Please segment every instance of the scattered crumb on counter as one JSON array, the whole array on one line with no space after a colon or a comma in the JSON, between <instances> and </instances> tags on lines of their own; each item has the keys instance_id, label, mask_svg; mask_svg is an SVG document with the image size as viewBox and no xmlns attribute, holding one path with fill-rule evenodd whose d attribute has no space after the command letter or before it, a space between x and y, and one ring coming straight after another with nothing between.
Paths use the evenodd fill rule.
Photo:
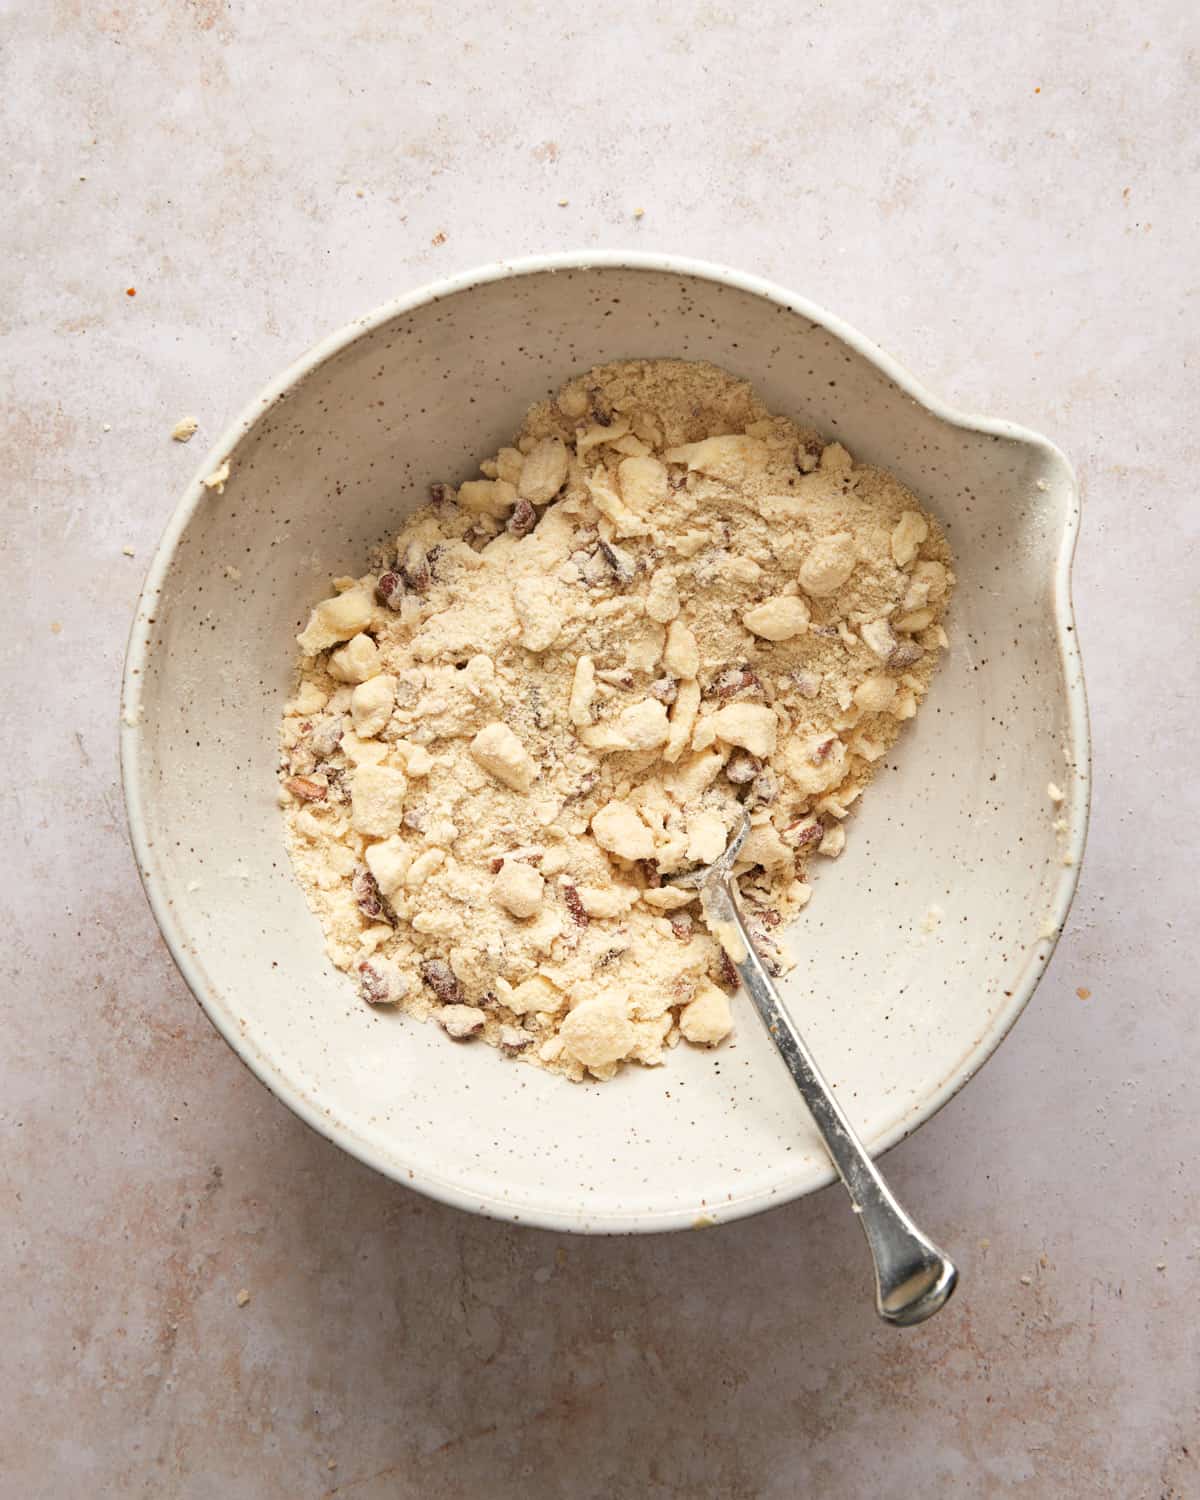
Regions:
<instances>
[{"instance_id":1,"label":"scattered crumb on counter","mask_svg":"<svg viewBox=\"0 0 1200 1500\"><path fill-rule=\"evenodd\" d=\"M187 893L195 893L202 889L202 882L198 880L193 880L187 884L186 889Z\"/></svg>"},{"instance_id":2,"label":"scattered crumb on counter","mask_svg":"<svg viewBox=\"0 0 1200 1500\"><path fill-rule=\"evenodd\" d=\"M645 209L640 207L633 210L633 217L635 220L639 220L645 216Z\"/></svg>"},{"instance_id":3,"label":"scattered crumb on counter","mask_svg":"<svg viewBox=\"0 0 1200 1500\"><path fill-rule=\"evenodd\" d=\"M1057 806L1063 803L1065 799L1065 794L1059 786L1053 782L1049 782L1046 789L1047 795L1050 801Z\"/></svg>"},{"instance_id":4,"label":"scattered crumb on counter","mask_svg":"<svg viewBox=\"0 0 1200 1500\"><path fill-rule=\"evenodd\" d=\"M1022 1286L1032 1286L1033 1279L1031 1275L1023 1275L1019 1278Z\"/></svg>"},{"instance_id":5,"label":"scattered crumb on counter","mask_svg":"<svg viewBox=\"0 0 1200 1500\"><path fill-rule=\"evenodd\" d=\"M57 634L61 633L63 627L61 621L55 620L50 623L50 629L52 633Z\"/></svg>"},{"instance_id":6,"label":"scattered crumb on counter","mask_svg":"<svg viewBox=\"0 0 1200 1500\"><path fill-rule=\"evenodd\" d=\"M223 574L225 578L235 582L241 581L242 575L241 571L235 566L231 564L226 564L223 569Z\"/></svg>"},{"instance_id":7,"label":"scattered crumb on counter","mask_svg":"<svg viewBox=\"0 0 1200 1500\"><path fill-rule=\"evenodd\" d=\"M217 469L203 479L203 483L206 488L219 494L224 492L225 485L230 476L231 468L230 462L227 458Z\"/></svg>"},{"instance_id":8,"label":"scattered crumb on counter","mask_svg":"<svg viewBox=\"0 0 1200 1500\"><path fill-rule=\"evenodd\" d=\"M104 423L102 426L102 431L106 433L112 430L111 423Z\"/></svg>"},{"instance_id":9,"label":"scattered crumb on counter","mask_svg":"<svg viewBox=\"0 0 1200 1500\"><path fill-rule=\"evenodd\" d=\"M127 545L122 548L123 555L131 558L135 556L135 549L131 546Z\"/></svg>"},{"instance_id":10,"label":"scattered crumb on counter","mask_svg":"<svg viewBox=\"0 0 1200 1500\"><path fill-rule=\"evenodd\" d=\"M171 430L171 437L175 442L184 443L189 441L198 429L199 424L197 418L186 416L177 421Z\"/></svg>"},{"instance_id":11,"label":"scattered crumb on counter","mask_svg":"<svg viewBox=\"0 0 1200 1500\"><path fill-rule=\"evenodd\" d=\"M1056 923L1052 917L1048 917L1044 922L1040 932L1040 938L1043 940L1049 940L1054 938L1058 932L1058 928Z\"/></svg>"},{"instance_id":12,"label":"scattered crumb on counter","mask_svg":"<svg viewBox=\"0 0 1200 1500\"><path fill-rule=\"evenodd\" d=\"M557 200L557 206L561 207L565 207L569 205L569 200L565 198Z\"/></svg>"},{"instance_id":13,"label":"scattered crumb on counter","mask_svg":"<svg viewBox=\"0 0 1200 1500\"><path fill-rule=\"evenodd\" d=\"M243 1308L247 1306L251 1300L251 1294L248 1289L242 1288L237 1293L235 1298L236 1304L239 1308Z\"/></svg>"},{"instance_id":14,"label":"scattered crumb on counter","mask_svg":"<svg viewBox=\"0 0 1200 1500\"><path fill-rule=\"evenodd\" d=\"M1076 992L1077 996L1081 1001L1085 1001L1091 998L1092 991L1086 987L1077 987Z\"/></svg>"},{"instance_id":15,"label":"scattered crumb on counter","mask_svg":"<svg viewBox=\"0 0 1200 1500\"><path fill-rule=\"evenodd\" d=\"M927 935L934 933L943 921L945 913L941 907L932 903L921 922L921 931Z\"/></svg>"},{"instance_id":16,"label":"scattered crumb on counter","mask_svg":"<svg viewBox=\"0 0 1200 1500\"><path fill-rule=\"evenodd\" d=\"M136 709L123 711L121 718L123 724L129 727L137 727L140 723L142 719L142 708L140 704Z\"/></svg>"},{"instance_id":17,"label":"scattered crumb on counter","mask_svg":"<svg viewBox=\"0 0 1200 1500\"><path fill-rule=\"evenodd\" d=\"M438 231L431 240L431 244L436 247L445 243L447 239L447 234L443 231Z\"/></svg>"}]
</instances>

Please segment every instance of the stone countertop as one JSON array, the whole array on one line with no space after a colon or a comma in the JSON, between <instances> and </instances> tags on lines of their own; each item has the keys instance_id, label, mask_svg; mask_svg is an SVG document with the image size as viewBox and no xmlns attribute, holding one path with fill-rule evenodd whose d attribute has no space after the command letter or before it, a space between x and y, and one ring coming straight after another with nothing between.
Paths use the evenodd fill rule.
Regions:
<instances>
[{"instance_id":1,"label":"stone countertop","mask_svg":"<svg viewBox=\"0 0 1200 1500\"><path fill-rule=\"evenodd\" d=\"M305 4L51 0L3 11L5 217L0 306L7 767L2 1087L5 1250L0 1288L0 1496L33 1500L79 1495L241 1497L632 1497L1189 1496L1200 1493L1196 1028L1189 996L1196 889L1196 361L1197 63L1194 21L1176 0L1090 11L1040 0L970 6L674 5ZM473 1219L378 1178L305 1129L243 1069L190 999L159 940L128 855L116 762L115 709L125 636L145 564L197 457L261 384L329 329L430 278L510 254L573 247L660 249L724 262L772 277L851 320L957 405L1023 421L1055 438L1078 465L1086 505L1074 583L1096 735L1095 818L1078 903L1031 1008L982 1076L887 1162L899 1191L962 1264L963 1290L939 1320L904 1334L875 1324L859 1234L836 1191L709 1233L628 1240L577 1240ZM184 413L201 421L191 448L168 439Z\"/></svg>"}]
</instances>

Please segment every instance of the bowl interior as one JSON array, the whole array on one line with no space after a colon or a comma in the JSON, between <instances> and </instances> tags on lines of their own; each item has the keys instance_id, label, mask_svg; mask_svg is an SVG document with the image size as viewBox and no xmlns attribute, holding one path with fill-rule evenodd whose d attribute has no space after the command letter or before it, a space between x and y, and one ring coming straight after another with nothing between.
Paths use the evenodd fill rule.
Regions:
<instances>
[{"instance_id":1,"label":"bowl interior","mask_svg":"<svg viewBox=\"0 0 1200 1500\"><path fill-rule=\"evenodd\" d=\"M951 647L926 705L852 818L845 855L818 863L813 901L790 937L799 960L784 995L852 1118L874 1148L889 1145L926 1117L988 1055L1029 993L1071 892L1062 857L1083 820L1086 799L1068 763L1080 731L1055 621L1066 621L1064 537L1077 502L1069 469L1050 446L1010 430L979 431L930 410L852 340L757 290L677 269L609 264L479 279L371 322L250 414L212 457L232 456L232 477L221 496L194 486L164 541L134 628L123 733L131 817L146 886L183 970L215 1021L256 1070L306 1118L379 1169L464 1206L576 1230L672 1227L743 1213L815 1188L831 1176L819 1141L745 998L736 1002L736 1039L711 1055L680 1046L660 1071L631 1068L605 1086L574 1086L476 1046L451 1046L436 1028L367 1009L324 957L321 934L290 873L275 796L276 721L292 685L295 634L334 574L361 571L367 550L422 501L430 479L462 479L512 434L528 404L586 365L626 356L706 357L753 381L768 404L843 440L855 456L890 467L942 517L957 559ZM1065 810L1049 804L1048 781L1068 791ZM1061 813L1073 827L1067 839L1051 825Z\"/></svg>"}]
</instances>

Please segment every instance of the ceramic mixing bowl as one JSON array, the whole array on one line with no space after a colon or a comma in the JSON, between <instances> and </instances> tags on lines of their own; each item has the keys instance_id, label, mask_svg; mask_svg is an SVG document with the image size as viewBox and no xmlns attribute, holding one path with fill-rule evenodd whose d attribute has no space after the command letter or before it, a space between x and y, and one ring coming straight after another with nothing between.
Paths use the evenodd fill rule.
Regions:
<instances>
[{"instance_id":1,"label":"ceramic mixing bowl","mask_svg":"<svg viewBox=\"0 0 1200 1500\"><path fill-rule=\"evenodd\" d=\"M752 381L768 405L843 441L856 457L891 469L941 516L957 561L950 648L924 707L852 817L846 854L816 869L813 900L790 937L799 961L783 992L815 1053L869 1147L879 1153L926 1121L988 1058L1028 1000L1051 953L1075 885L1089 802L1086 710L1068 583L1080 503L1070 465L1048 441L1010 424L956 414L840 320L774 286L708 265L650 256L583 254L506 263L437 284L390 304L320 344L260 395L208 455L172 517L151 567L131 634L122 707L123 770L133 845L150 903L180 969L215 1025L256 1074L305 1121L378 1171L464 1209L574 1231L648 1231L730 1220L813 1191L832 1179L828 1160L785 1071L743 997L733 1043L710 1053L680 1046L657 1071L631 1066L603 1086L576 1086L479 1046L452 1045L438 1027L368 1008L324 956L322 934L291 874L276 798L276 732L296 664L295 634L333 575L362 572L368 550L424 500L428 480L464 478L515 431L527 406L588 365L629 356L707 358ZM227 458L232 474L221 494L201 481Z\"/></svg>"}]
</instances>

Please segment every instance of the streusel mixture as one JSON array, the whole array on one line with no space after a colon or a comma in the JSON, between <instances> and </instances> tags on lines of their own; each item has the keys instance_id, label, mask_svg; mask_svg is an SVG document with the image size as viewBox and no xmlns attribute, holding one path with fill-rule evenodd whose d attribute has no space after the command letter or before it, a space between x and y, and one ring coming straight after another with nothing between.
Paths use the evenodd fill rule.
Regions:
<instances>
[{"instance_id":1,"label":"streusel mixture","mask_svg":"<svg viewBox=\"0 0 1200 1500\"><path fill-rule=\"evenodd\" d=\"M945 637L940 621L954 580L939 526L898 480L764 408L748 384L709 364L657 359L600 366L531 409L517 438L457 488L441 483L364 577L338 579L301 634L300 686L283 717L281 787L291 857L336 965L353 975L365 1002L433 1016L453 1039L484 1038L513 1056L580 1078L610 1078L624 1059L654 1065L678 1039L714 1046L731 1032L732 966L703 925L694 891L672 885L672 877L718 856L743 805L754 823L740 864L742 903L761 954L780 972L790 965L779 932L809 900L809 861L842 852L848 812L926 690Z\"/></svg>"}]
</instances>

